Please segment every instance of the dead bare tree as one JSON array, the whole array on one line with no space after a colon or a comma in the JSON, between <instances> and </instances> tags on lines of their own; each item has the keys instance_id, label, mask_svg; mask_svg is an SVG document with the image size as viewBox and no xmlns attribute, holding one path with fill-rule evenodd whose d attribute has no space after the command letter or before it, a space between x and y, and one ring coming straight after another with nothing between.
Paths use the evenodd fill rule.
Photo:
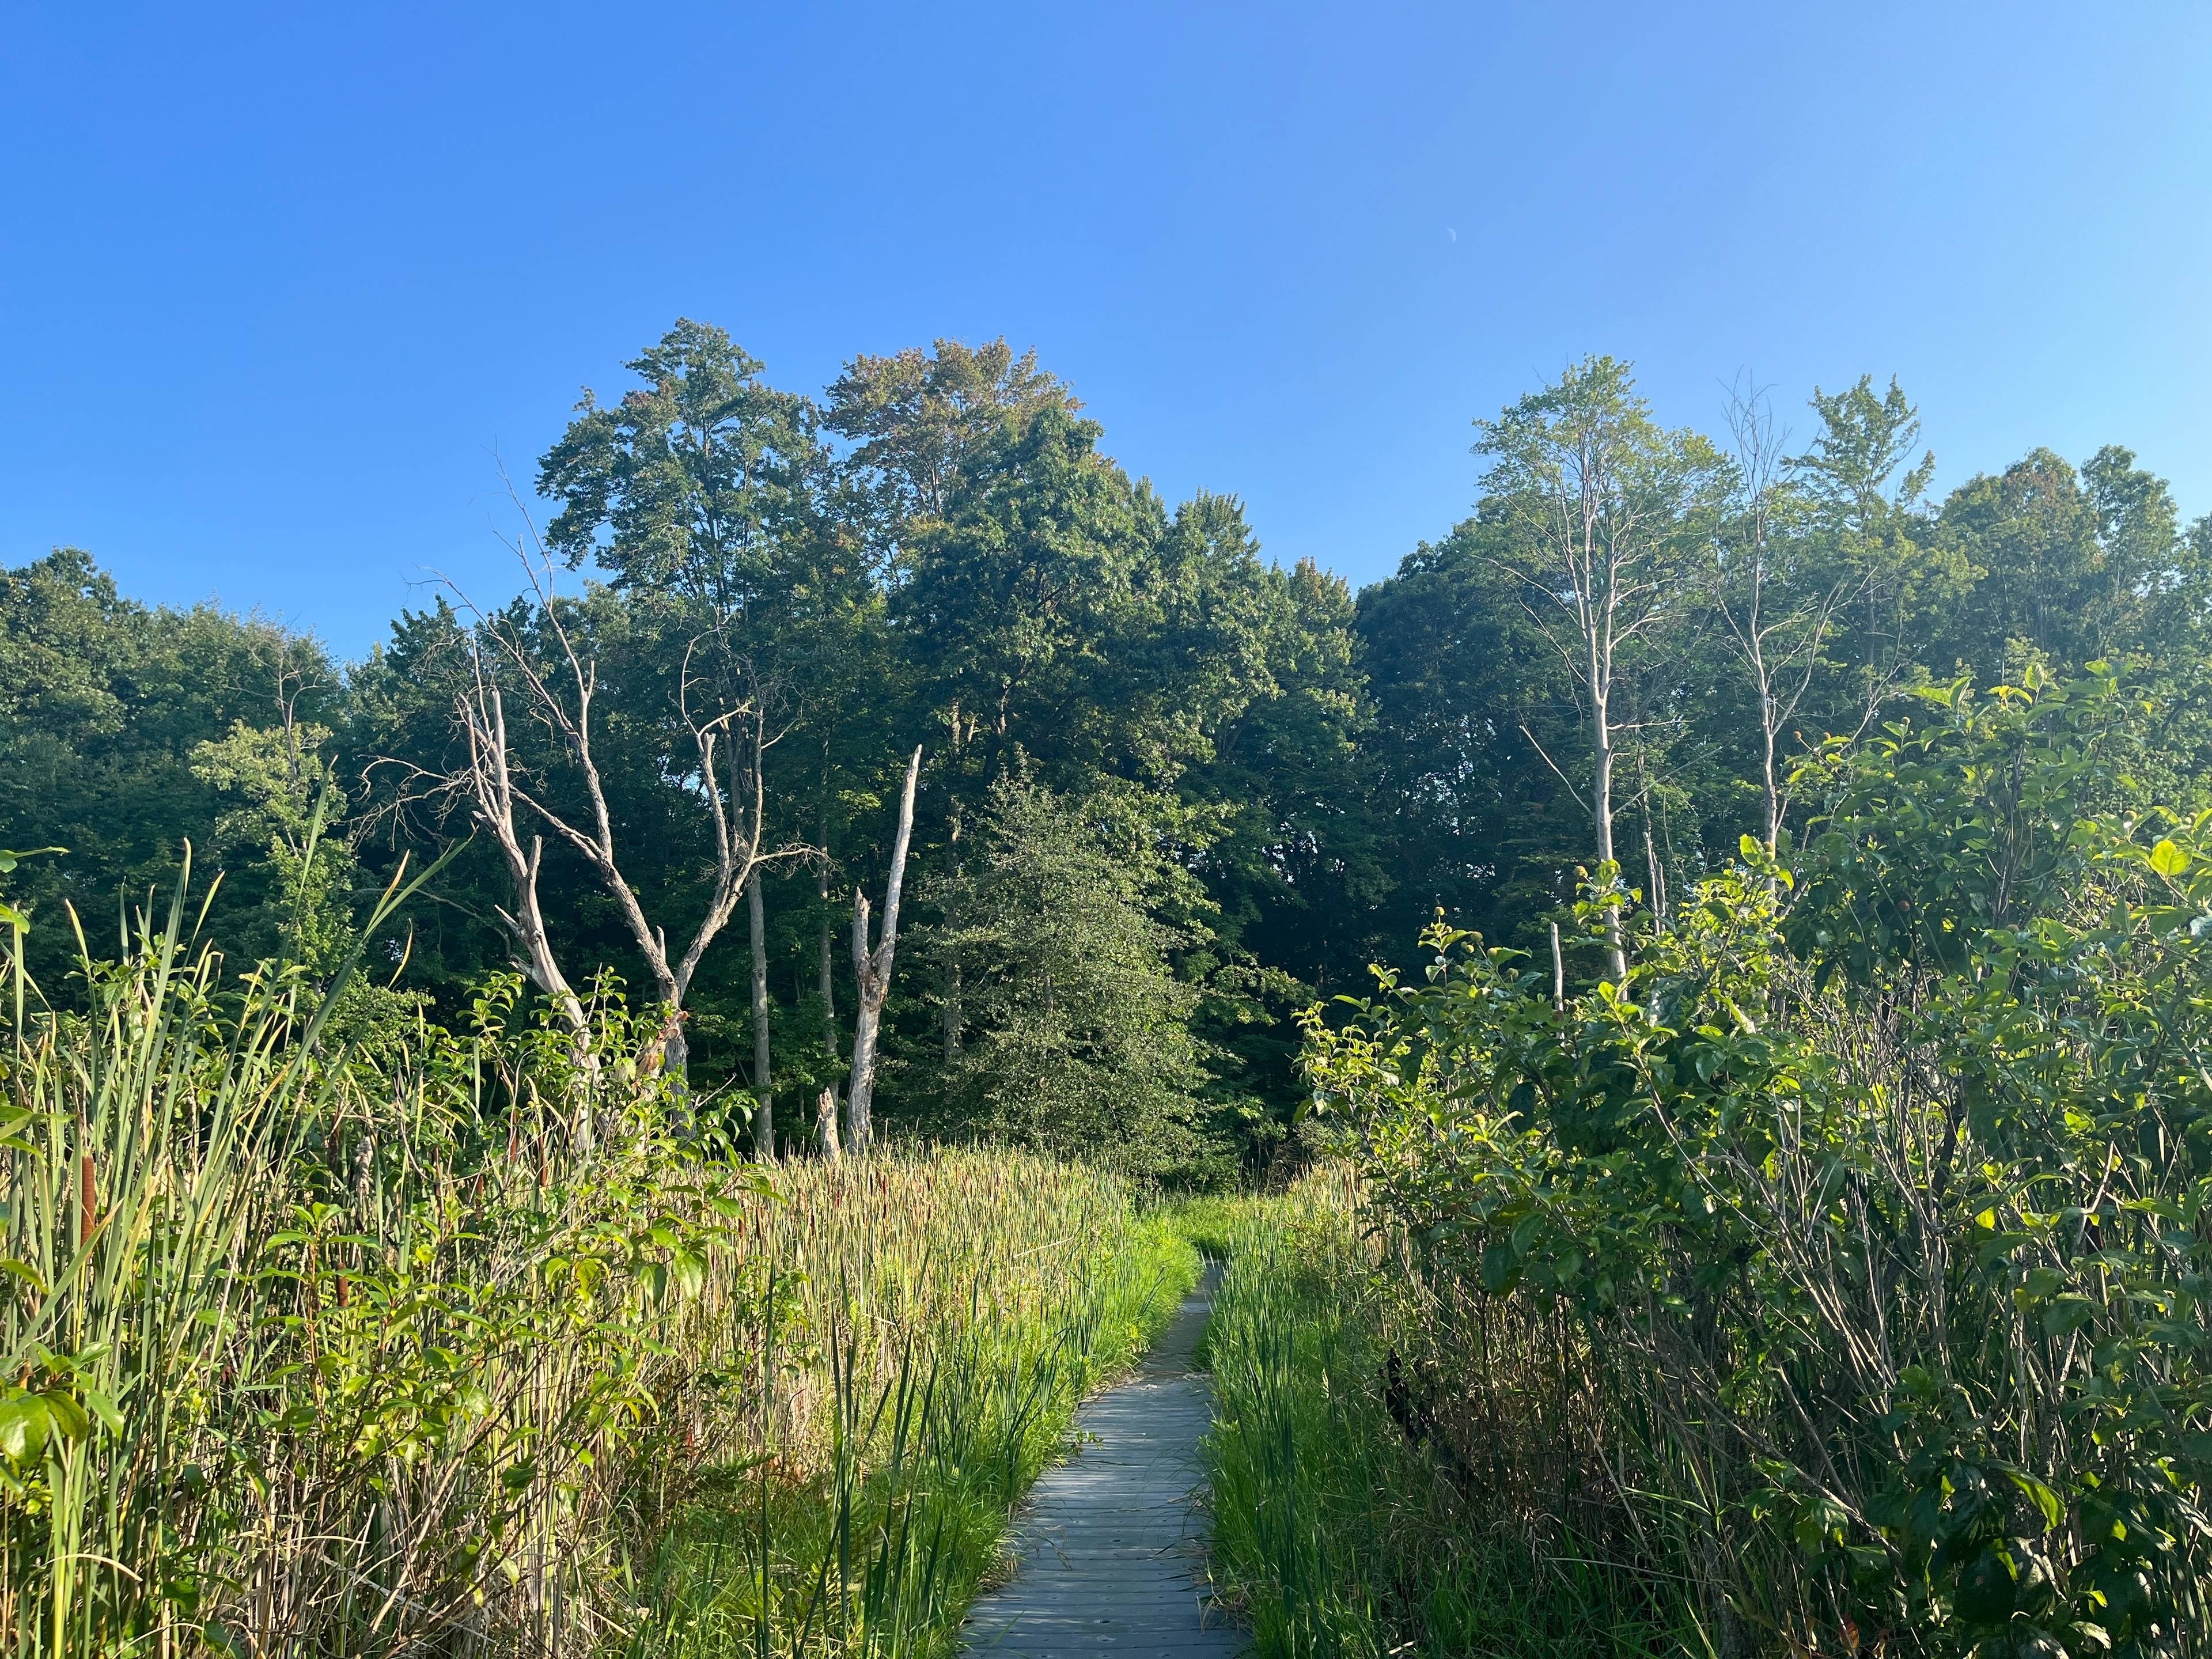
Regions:
<instances>
[{"instance_id":1,"label":"dead bare tree","mask_svg":"<svg viewBox=\"0 0 2212 1659\"><path fill-rule=\"evenodd\" d=\"M673 950L628 873L593 738L599 675L595 656L556 587L553 562L532 528L515 548L531 586L524 614L480 611L454 583L447 582L460 616L459 641L467 667L455 700L456 722L466 741L467 762L446 774L404 762L414 794L441 793L465 805L471 820L499 846L514 890L514 903L501 916L516 945L518 965L558 1008L581 1042L589 1039L587 1015L553 954L537 892L544 831L579 854L612 901L643 961L663 1015L641 1059L682 1085L689 1053L683 1030L684 1001L703 956L729 921L756 872L811 854L804 845L767 846L766 758L781 734L770 723L771 700L726 639L726 622L686 641L678 676L675 713L689 753L679 781L702 807L713 858L703 911L680 950ZM534 766L520 757L508 711L509 700L520 702L530 721L550 738L558 760ZM580 808L555 799L556 769L566 773ZM710 675L700 665L711 655L719 671Z\"/></svg>"},{"instance_id":2,"label":"dead bare tree","mask_svg":"<svg viewBox=\"0 0 2212 1659\"><path fill-rule=\"evenodd\" d=\"M584 1006L556 957L539 901L538 884L543 850L543 836L530 835L526 852L516 819L517 799L502 693L479 653L472 650L469 683L456 700L456 714L468 744L467 769L452 784L465 801L471 821L489 836L502 856L513 891L512 907L496 911L515 948L517 966L553 1004L581 1046L587 1049L591 1029Z\"/></svg>"},{"instance_id":3,"label":"dead bare tree","mask_svg":"<svg viewBox=\"0 0 2212 1659\"><path fill-rule=\"evenodd\" d=\"M480 627L459 625L454 634L462 667L453 696L454 728L464 746L461 757L440 769L404 756L378 755L365 769L364 779L395 773L399 780L383 811L399 814L417 805L428 805L441 816L456 809L496 848L508 878L509 902L494 909L509 940L512 963L547 1000L568 1031L580 1077L588 1079L598 1074L592 1022L584 1002L559 963L538 893L544 839L523 827L530 800L519 783L497 660ZM589 1088L577 1102L574 1131L579 1146L588 1149L595 1139Z\"/></svg>"},{"instance_id":4,"label":"dead bare tree","mask_svg":"<svg viewBox=\"0 0 2212 1659\"><path fill-rule=\"evenodd\" d=\"M840 1047L835 988L834 926L830 901L832 866L830 809L831 775L830 744L825 734L823 754L818 844L814 860L818 902L817 950L817 992L822 1006L825 1054L835 1056ZM834 1156L836 1150L837 1091L834 1080L823 1089L817 1107L825 1151Z\"/></svg>"},{"instance_id":5,"label":"dead bare tree","mask_svg":"<svg viewBox=\"0 0 2212 1659\"><path fill-rule=\"evenodd\" d=\"M890 985L905 866L909 845L922 750L919 745L911 756L906 771L888 878L879 938L870 945L870 904L865 892L855 887L853 943L857 994L855 1031L847 1104L847 1144L855 1153L865 1153L871 1142L872 1091L881 1012Z\"/></svg>"},{"instance_id":6,"label":"dead bare tree","mask_svg":"<svg viewBox=\"0 0 2212 1659\"><path fill-rule=\"evenodd\" d=\"M528 800L518 785L503 688L484 640L469 627L457 625L453 641L463 668L453 692L453 729L465 745L465 756L441 769L408 756L376 755L364 770L364 781L373 784L380 775L398 775L398 782L379 812L398 813L428 804L442 817L455 808L497 849L510 881L511 899L495 911L512 945L511 962L549 1000L580 1043L587 1046L591 1025L582 1000L562 969L553 948L537 891L544 842L523 826Z\"/></svg>"},{"instance_id":7,"label":"dead bare tree","mask_svg":"<svg viewBox=\"0 0 2212 1659\"><path fill-rule=\"evenodd\" d=\"M830 903L830 862L826 854L817 862L817 896L821 907L818 922L817 952L817 993L823 1006L824 1050L834 1055L839 1046L834 980L833 929ZM836 1091L833 1084L830 1091L834 1098Z\"/></svg>"}]
</instances>

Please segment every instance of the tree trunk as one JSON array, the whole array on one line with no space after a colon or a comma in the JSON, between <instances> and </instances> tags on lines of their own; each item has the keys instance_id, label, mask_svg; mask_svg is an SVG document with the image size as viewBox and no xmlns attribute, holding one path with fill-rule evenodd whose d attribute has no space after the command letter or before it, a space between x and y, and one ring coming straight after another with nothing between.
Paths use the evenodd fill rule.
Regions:
<instances>
[{"instance_id":1,"label":"tree trunk","mask_svg":"<svg viewBox=\"0 0 2212 1659\"><path fill-rule=\"evenodd\" d=\"M1663 932L1667 922L1668 897L1663 863L1657 852L1652 817L1652 796L1644 750L1640 744L1636 752L1642 835L1647 862L1648 905L1656 927Z\"/></svg>"},{"instance_id":2,"label":"tree trunk","mask_svg":"<svg viewBox=\"0 0 2212 1659\"><path fill-rule=\"evenodd\" d=\"M1763 792L1763 843L1770 859L1775 856L1778 849L1780 809L1776 773L1776 723L1771 714L1772 700L1761 687L1764 739L1762 780Z\"/></svg>"},{"instance_id":3,"label":"tree trunk","mask_svg":"<svg viewBox=\"0 0 2212 1659\"><path fill-rule=\"evenodd\" d=\"M835 931L829 910L829 870L825 827L822 862L817 866L817 894L822 904L818 933L818 992L823 1009L825 1054L834 1058L839 1051L840 1042L834 990L833 946ZM834 1153L837 1093L834 1080L824 1091L830 1114L829 1142Z\"/></svg>"},{"instance_id":4,"label":"tree trunk","mask_svg":"<svg viewBox=\"0 0 2212 1659\"><path fill-rule=\"evenodd\" d=\"M957 951L951 955L947 966L942 1007L941 1056L942 1064L949 1068L958 1056L963 1023L963 969ZM951 814L948 836L951 872L956 888L961 874L959 848L962 824L957 806ZM955 918L949 912L944 916L945 930L949 935L955 927Z\"/></svg>"},{"instance_id":5,"label":"tree trunk","mask_svg":"<svg viewBox=\"0 0 2212 1659\"><path fill-rule=\"evenodd\" d=\"M763 1162L775 1161L775 1147L772 1082L764 899L759 871L755 870L746 887L751 952L751 1005L754 1046L753 1082L757 1103L754 1123L756 1157Z\"/></svg>"},{"instance_id":6,"label":"tree trunk","mask_svg":"<svg viewBox=\"0 0 2212 1659\"><path fill-rule=\"evenodd\" d=\"M1661 931L1664 931L1667 917L1667 890L1662 864L1656 851L1648 801L1643 813L1642 832L1646 855L1650 909L1655 926Z\"/></svg>"},{"instance_id":7,"label":"tree trunk","mask_svg":"<svg viewBox=\"0 0 2212 1659\"><path fill-rule=\"evenodd\" d=\"M1618 872L1614 846L1612 792L1613 756L1607 700L1600 689L1607 682L1600 678L1598 654L1594 637L1590 647L1593 720L1594 771L1591 801L1597 854L1602 878L1617 884ZM1603 912L1609 967L1615 984L1626 981L1626 969L1621 914L1617 897L1608 897Z\"/></svg>"},{"instance_id":8,"label":"tree trunk","mask_svg":"<svg viewBox=\"0 0 2212 1659\"><path fill-rule=\"evenodd\" d=\"M856 1155L866 1152L872 1136L872 1087L881 1012L888 993L894 958L904 870L911 835L915 793L923 750L917 746L907 768L887 884L880 938L872 951L868 942L870 908L866 895L856 889L853 942L857 995L856 1024L847 1110L847 1142Z\"/></svg>"},{"instance_id":9,"label":"tree trunk","mask_svg":"<svg viewBox=\"0 0 2212 1659\"><path fill-rule=\"evenodd\" d=\"M867 944L869 927L869 904L866 896L856 890L853 946L859 990L851 1068L848 1081L847 1116L847 1140L856 1155L866 1152L872 1135L872 1089L881 1003L868 994L867 981L870 957Z\"/></svg>"},{"instance_id":10,"label":"tree trunk","mask_svg":"<svg viewBox=\"0 0 2212 1659\"><path fill-rule=\"evenodd\" d=\"M838 1122L839 1105L836 1091L833 1085L820 1091L817 1103L817 1130L823 1154L827 1160L836 1162L840 1160L842 1154Z\"/></svg>"},{"instance_id":11,"label":"tree trunk","mask_svg":"<svg viewBox=\"0 0 2212 1659\"><path fill-rule=\"evenodd\" d=\"M595 1146L592 1097L599 1073L590 1022L581 1001L557 964L539 902L537 886L543 854L543 838L533 835L526 854L515 822L514 795L501 694L494 684L473 701L464 696L457 706L471 743L471 765L465 775L473 817L492 836L506 863L514 892L514 908L496 910L517 949L514 963L556 1006L570 1031L572 1053L581 1084L574 1131L580 1148L589 1153Z\"/></svg>"},{"instance_id":12,"label":"tree trunk","mask_svg":"<svg viewBox=\"0 0 2212 1659\"><path fill-rule=\"evenodd\" d=\"M829 878L826 862L820 872L817 891L823 908L820 918L818 945L818 991L823 1004L825 1024L825 1034L834 1052L836 1046L836 1018L834 991L833 952L834 928L829 913Z\"/></svg>"}]
</instances>

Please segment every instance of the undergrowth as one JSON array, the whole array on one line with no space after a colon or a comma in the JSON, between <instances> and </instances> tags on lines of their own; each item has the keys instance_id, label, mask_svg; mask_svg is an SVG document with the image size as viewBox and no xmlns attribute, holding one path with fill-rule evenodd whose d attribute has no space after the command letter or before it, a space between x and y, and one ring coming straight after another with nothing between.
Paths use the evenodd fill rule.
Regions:
<instances>
[{"instance_id":1,"label":"undergrowth","mask_svg":"<svg viewBox=\"0 0 2212 1659\"><path fill-rule=\"evenodd\" d=\"M1214 1570L1221 1590L1242 1606L1260 1656L1522 1655L1573 1659L1704 1650L1693 1624L1659 1595L1559 1534L1537 1547L1501 1522L1483 1483L1457 1462L1405 1382L1424 1331L1376 1266L1373 1245L1360 1236L1349 1189L1339 1177L1311 1177L1284 1197L1194 1206L1189 1226L1211 1251L1227 1257L1203 1354L1213 1374L1216 1423L1205 1450L1212 1491Z\"/></svg>"},{"instance_id":2,"label":"undergrowth","mask_svg":"<svg viewBox=\"0 0 2212 1659\"><path fill-rule=\"evenodd\" d=\"M865 1334L880 1316L861 1298L824 1297L817 1328L788 1334L805 1352L796 1364L827 1379L820 1440L810 1452L770 1442L752 1459L710 1470L661 1535L640 1584L641 1603L655 1610L626 1651L658 1659L808 1651L929 1655L948 1650L966 1605L1000 1565L1009 1514L1040 1472L1063 1450L1076 1405L1097 1385L1132 1363L1167 1322L1196 1275L1197 1254L1162 1216L1105 1225L1086 1237L1048 1240L994 1263L988 1259L1023 1199L1009 1190L994 1205L922 1206L911 1216L911 1245L939 1295L968 1285L966 1304L927 1308L896 1338ZM996 1166L1033 1183L1053 1166L1005 1158ZM861 1262L848 1285L874 1277Z\"/></svg>"},{"instance_id":3,"label":"undergrowth","mask_svg":"<svg viewBox=\"0 0 2212 1659\"><path fill-rule=\"evenodd\" d=\"M21 916L0 912L0 1649L27 1659L305 1656L921 1655L942 1652L1021 1492L1061 1443L1074 1402L1138 1352L1195 1276L1197 1254L1114 1176L1011 1151L882 1151L842 1163L745 1164L640 1060L642 1030L611 994L597 998L588 1047L531 1015L513 979L488 986L458 1034L419 1021L366 1052L320 1038L337 989L319 994L289 967L229 975L177 902L161 923L142 916L120 963L84 963L85 1013L51 1010L25 967Z\"/></svg>"}]
</instances>

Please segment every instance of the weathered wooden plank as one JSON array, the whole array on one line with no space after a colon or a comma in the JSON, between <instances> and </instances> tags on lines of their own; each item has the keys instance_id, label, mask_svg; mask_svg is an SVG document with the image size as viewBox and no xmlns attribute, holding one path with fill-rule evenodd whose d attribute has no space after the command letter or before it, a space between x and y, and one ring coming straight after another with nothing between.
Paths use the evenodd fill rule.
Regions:
<instances>
[{"instance_id":1,"label":"weathered wooden plank","mask_svg":"<svg viewBox=\"0 0 2212 1659\"><path fill-rule=\"evenodd\" d=\"M1206 1565L1198 1444L1212 1419L1206 1380L1188 1368L1209 1308L1210 1279L1182 1309L1134 1379L1091 1401L1079 1413L1079 1449L1073 1460L1041 1477L1017 1527L1018 1570L1010 1585L978 1601L967 1622L963 1650L979 1659L1065 1659L1102 1653L1173 1656L1173 1659L1233 1659L1245 1641L1212 1600Z\"/></svg>"}]
</instances>

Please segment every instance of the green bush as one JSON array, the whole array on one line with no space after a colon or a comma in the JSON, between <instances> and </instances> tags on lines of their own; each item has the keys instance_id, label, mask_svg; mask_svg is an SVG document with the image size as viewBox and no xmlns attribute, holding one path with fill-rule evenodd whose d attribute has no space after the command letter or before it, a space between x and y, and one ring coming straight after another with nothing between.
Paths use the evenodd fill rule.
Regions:
<instances>
[{"instance_id":1,"label":"green bush","mask_svg":"<svg viewBox=\"0 0 2212 1659\"><path fill-rule=\"evenodd\" d=\"M1436 1354L1419 1386L1453 1458L1515 1494L1516 1528L1543 1555L1565 1536L1679 1593L1715 1650L2185 1656L2205 1651L2212 1471L2212 824L2136 804L2124 764L2142 710L2111 679L1929 695L1927 718L1825 756L1799 781L1823 804L1807 847L1777 866L1754 843L1633 949L1629 975L1553 1003L1551 967L1439 927L1425 983L1393 982L1338 1029L1311 1022L1310 1064L1407 1284L1426 1299Z\"/></svg>"}]
</instances>

